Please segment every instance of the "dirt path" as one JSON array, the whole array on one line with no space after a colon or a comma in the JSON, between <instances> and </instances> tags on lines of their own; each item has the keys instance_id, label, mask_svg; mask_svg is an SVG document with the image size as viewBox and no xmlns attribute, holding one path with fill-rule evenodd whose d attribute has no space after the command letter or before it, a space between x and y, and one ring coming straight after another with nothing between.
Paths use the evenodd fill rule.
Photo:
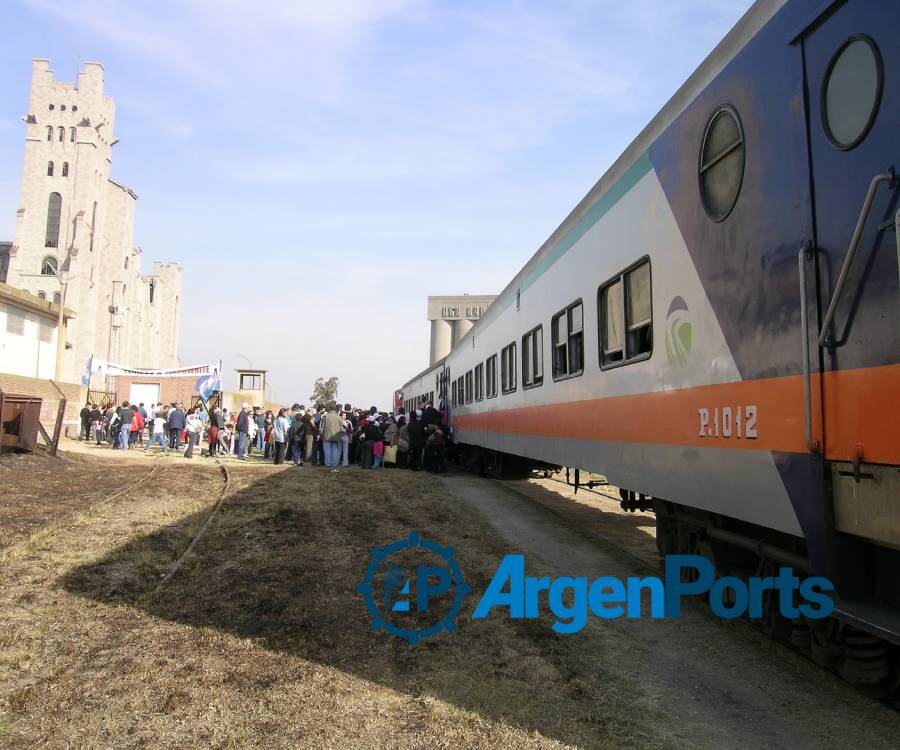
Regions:
<instances>
[{"instance_id":1,"label":"dirt path","mask_svg":"<svg viewBox=\"0 0 900 750\"><path fill-rule=\"evenodd\" d=\"M680 726L680 736L698 747L787 749L835 747L896 748L900 742L900 714L867 699L799 655L765 637L745 622L722 622L704 607L688 607L679 621L627 620L593 620L588 630L607 645L603 659L612 661L615 669L636 675L656 706ZM546 509L523 498L519 492L535 492L519 485L514 490L499 483L467 475L445 476L444 483L460 501L478 509L512 547L539 558L558 574L589 577L647 575L647 569L613 549L605 549Z\"/></svg>"}]
</instances>

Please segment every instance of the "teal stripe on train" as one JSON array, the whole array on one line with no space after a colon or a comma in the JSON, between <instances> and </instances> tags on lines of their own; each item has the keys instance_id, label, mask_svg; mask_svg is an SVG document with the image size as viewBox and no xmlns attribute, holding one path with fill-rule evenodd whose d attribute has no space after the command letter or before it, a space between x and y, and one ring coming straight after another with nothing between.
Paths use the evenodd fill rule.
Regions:
<instances>
[{"instance_id":1,"label":"teal stripe on train","mask_svg":"<svg viewBox=\"0 0 900 750\"><path fill-rule=\"evenodd\" d=\"M645 151L576 223L537 263L522 280L518 288L522 293L533 284L572 247L607 213L652 169L649 153ZM500 313L513 302L513 295L509 294L502 301L498 301L488 309L485 317L490 317L491 312Z\"/></svg>"}]
</instances>

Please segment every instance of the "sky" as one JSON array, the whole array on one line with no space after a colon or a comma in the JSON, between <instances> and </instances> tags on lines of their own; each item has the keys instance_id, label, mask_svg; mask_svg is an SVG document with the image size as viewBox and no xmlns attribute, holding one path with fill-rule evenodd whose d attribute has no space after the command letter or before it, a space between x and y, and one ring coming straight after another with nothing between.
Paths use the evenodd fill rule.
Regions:
<instances>
[{"instance_id":1,"label":"sky","mask_svg":"<svg viewBox=\"0 0 900 750\"><path fill-rule=\"evenodd\" d=\"M425 318L427 295L499 293L750 5L750 0L574 0L545 1L321 0L3 0L4 40L0 55L0 240L12 240L20 190L31 58L48 58L58 80L75 81L81 62L98 61L104 65L106 89L118 106L111 177L138 193L134 241L143 251L145 270L156 260L179 262L185 270L179 358L183 366L222 359L226 373L247 363L267 369L275 400L306 402L316 377L339 376L341 401L388 408L393 391L428 365L429 325Z\"/></svg>"}]
</instances>

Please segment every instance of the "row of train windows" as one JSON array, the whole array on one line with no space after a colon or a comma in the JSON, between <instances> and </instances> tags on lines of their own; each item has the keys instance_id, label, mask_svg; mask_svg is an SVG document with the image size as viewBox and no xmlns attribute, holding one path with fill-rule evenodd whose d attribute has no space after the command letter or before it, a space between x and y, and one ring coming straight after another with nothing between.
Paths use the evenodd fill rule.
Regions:
<instances>
[{"instance_id":1,"label":"row of train windows","mask_svg":"<svg viewBox=\"0 0 900 750\"><path fill-rule=\"evenodd\" d=\"M652 350L651 269L649 259L645 258L621 272L600 286L597 293L598 311L599 365L604 370L648 359ZM452 382L452 405L460 405L498 396L498 390L504 394L513 393L518 387L517 366L519 361L516 350L521 343L521 379L523 390L541 386L544 380L543 324L525 332L520 341L512 342L490 357ZM580 298L554 315L550 321L553 381L557 381L580 376L584 370L584 304Z\"/></svg>"}]
</instances>

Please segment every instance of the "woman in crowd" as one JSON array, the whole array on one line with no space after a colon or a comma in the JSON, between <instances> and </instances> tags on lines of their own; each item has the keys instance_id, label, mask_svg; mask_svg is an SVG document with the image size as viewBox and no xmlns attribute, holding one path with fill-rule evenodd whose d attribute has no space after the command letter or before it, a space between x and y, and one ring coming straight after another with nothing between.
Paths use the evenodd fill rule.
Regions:
<instances>
[{"instance_id":1,"label":"woman in crowd","mask_svg":"<svg viewBox=\"0 0 900 750\"><path fill-rule=\"evenodd\" d=\"M305 454L306 460L310 461L314 463L314 453L318 431L317 428L312 407L303 418L306 423L305 442L306 440Z\"/></svg>"},{"instance_id":2,"label":"woman in crowd","mask_svg":"<svg viewBox=\"0 0 900 750\"><path fill-rule=\"evenodd\" d=\"M353 423L349 413L343 410L340 414L342 429L342 435L340 441L340 454L341 458L340 462L343 467L349 466L349 450L353 432Z\"/></svg>"},{"instance_id":3,"label":"woman in crowd","mask_svg":"<svg viewBox=\"0 0 900 750\"><path fill-rule=\"evenodd\" d=\"M283 408L279 410L278 415L274 422L273 428L274 448L274 464L283 464L286 448L286 444L289 425L286 415L288 411Z\"/></svg>"},{"instance_id":4,"label":"woman in crowd","mask_svg":"<svg viewBox=\"0 0 900 750\"><path fill-rule=\"evenodd\" d=\"M198 444L202 429L202 423L198 417L196 408L190 408L187 413L185 420L185 430L187 438L186 442L187 446L184 455L187 458L192 458L194 446Z\"/></svg>"},{"instance_id":5,"label":"woman in crowd","mask_svg":"<svg viewBox=\"0 0 900 750\"><path fill-rule=\"evenodd\" d=\"M398 456L397 465L401 468L407 468L409 463L410 439L408 425L405 418L401 417L401 425L398 434Z\"/></svg>"},{"instance_id":6,"label":"woman in crowd","mask_svg":"<svg viewBox=\"0 0 900 750\"><path fill-rule=\"evenodd\" d=\"M289 440L291 448L291 455L294 465L301 467L303 466L305 452L307 432L307 423L303 415L296 414L289 428Z\"/></svg>"},{"instance_id":7,"label":"woman in crowd","mask_svg":"<svg viewBox=\"0 0 900 750\"><path fill-rule=\"evenodd\" d=\"M227 455L229 454L233 441L233 431L232 426L229 422L225 422L219 431L219 442L217 452Z\"/></svg>"},{"instance_id":8,"label":"woman in crowd","mask_svg":"<svg viewBox=\"0 0 900 750\"><path fill-rule=\"evenodd\" d=\"M273 454L274 442L272 435L274 424L274 414L270 411L266 411L264 418L264 434L263 438L264 442L264 458L267 460L271 459Z\"/></svg>"},{"instance_id":9,"label":"woman in crowd","mask_svg":"<svg viewBox=\"0 0 900 750\"><path fill-rule=\"evenodd\" d=\"M218 439L221 422L221 411L217 406L209 413L209 426L207 438L208 442L208 455L213 458L216 455L218 447Z\"/></svg>"}]
</instances>

